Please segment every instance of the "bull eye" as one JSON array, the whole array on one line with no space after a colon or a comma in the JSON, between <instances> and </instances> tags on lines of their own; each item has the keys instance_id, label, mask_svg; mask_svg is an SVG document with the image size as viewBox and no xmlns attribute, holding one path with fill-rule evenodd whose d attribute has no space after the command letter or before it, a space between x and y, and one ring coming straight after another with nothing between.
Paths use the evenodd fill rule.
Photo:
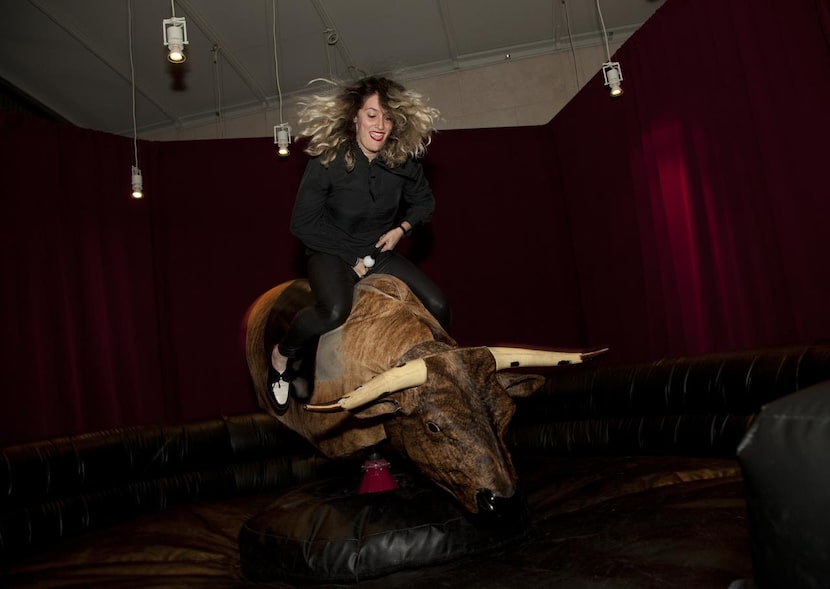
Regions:
<instances>
[{"instance_id":1,"label":"bull eye","mask_svg":"<svg viewBox=\"0 0 830 589\"><path fill-rule=\"evenodd\" d=\"M427 421L427 427L431 433L438 433L442 430L441 429L438 425L433 422L429 421L428 423Z\"/></svg>"}]
</instances>

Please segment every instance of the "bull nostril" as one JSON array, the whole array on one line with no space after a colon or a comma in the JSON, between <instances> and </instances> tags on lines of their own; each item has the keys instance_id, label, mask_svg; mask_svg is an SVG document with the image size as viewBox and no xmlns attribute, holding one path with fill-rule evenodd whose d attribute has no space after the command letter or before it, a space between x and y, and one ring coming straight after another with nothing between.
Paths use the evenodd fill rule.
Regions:
<instances>
[{"instance_id":1,"label":"bull nostril","mask_svg":"<svg viewBox=\"0 0 830 589\"><path fill-rule=\"evenodd\" d=\"M517 488L506 497L498 496L490 489L479 489L476 493L477 513L468 515L472 521L479 525L490 527L495 526L523 526L528 516L526 498Z\"/></svg>"},{"instance_id":2,"label":"bull nostril","mask_svg":"<svg viewBox=\"0 0 830 589\"><path fill-rule=\"evenodd\" d=\"M479 489L476 495L477 504L481 513L494 513L496 510L496 496L490 489Z\"/></svg>"}]
</instances>

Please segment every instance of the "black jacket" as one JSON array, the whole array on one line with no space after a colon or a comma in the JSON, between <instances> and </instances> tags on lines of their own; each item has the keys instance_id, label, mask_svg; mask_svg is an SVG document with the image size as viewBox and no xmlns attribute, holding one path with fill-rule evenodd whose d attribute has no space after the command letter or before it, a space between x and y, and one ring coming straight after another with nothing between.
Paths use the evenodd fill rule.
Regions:
<instances>
[{"instance_id":1,"label":"black jacket","mask_svg":"<svg viewBox=\"0 0 830 589\"><path fill-rule=\"evenodd\" d=\"M319 156L309 161L299 188L291 218L291 231L310 250L337 255L351 266L360 258L370 253L381 235L406 219L413 227L429 221L434 209L434 197L419 162L409 159L400 167L388 168L378 157L370 163L360 149L355 148L355 167L351 172L347 172L342 152L327 168L322 165Z\"/></svg>"}]
</instances>

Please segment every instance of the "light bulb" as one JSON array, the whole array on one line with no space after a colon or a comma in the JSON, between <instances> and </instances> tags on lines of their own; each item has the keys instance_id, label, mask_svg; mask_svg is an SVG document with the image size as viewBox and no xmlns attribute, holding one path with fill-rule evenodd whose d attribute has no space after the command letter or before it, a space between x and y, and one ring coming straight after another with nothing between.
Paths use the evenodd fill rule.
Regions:
<instances>
[{"instance_id":1,"label":"light bulb","mask_svg":"<svg viewBox=\"0 0 830 589\"><path fill-rule=\"evenodd\" d=\"M168 60L173 63L180 63L185 62L186 58L181 47L173 44L170 44L170 50L168 56Z\"/></svg>"},{"instance_id":2,"label":"light bulb","mask_svg":"<svg viewBox=\"0 0 830 589\"><path fill-rule=\"evenodd\" d=\"M278 155L284 157L289 156L290 132L290 127L284 123L274 127L275 135L275 142L278 146Z\"/></svg>"},{"instance_id":3,"label":"light bulb","mask_svg":"<svg viewBox=\"0 0 830 589\"><path fill-rule=\"evenodd\" d=\"M610 88L610 95L613 97L617 97L623 94L623 90L621 86L622 76L622 71L619 63L615 62L610 62L603 64L603 75L605 79L605 85Z\"/></svg>"},{"instance_id":4,"label":"light bulb","mask_svg":"<svg viewBox=\"0 0 830 589\"><path fill-rule=\"evenodd\" d=\"M143 196L143 181L141 172L139 168L135 166L132 166L131 186L132 188L132 197L136 199L141 199Z\"/></svg>"},{"instance_id":5,"label":"light bulb","mask_svg":"<svg viewBox=\"0 0 830 589\"><path fill-rule=\"evenodd\" d=\"M187 42L185 38L186 35L184 31L185 23L184 18L174 18L164 20L165 28L165 43L169 49L168 60L173 63L181 63L185 61L184 46Z\"/></svg>"}]
</instances>

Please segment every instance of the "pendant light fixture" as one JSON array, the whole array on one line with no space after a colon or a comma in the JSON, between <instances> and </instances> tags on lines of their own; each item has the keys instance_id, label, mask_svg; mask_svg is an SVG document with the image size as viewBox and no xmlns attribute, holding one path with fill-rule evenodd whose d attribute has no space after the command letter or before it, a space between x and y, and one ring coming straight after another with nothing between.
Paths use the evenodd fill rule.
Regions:
<instances>
[{"instance_id":1,"label":"pendant light fixture","mask_svg":"<svg viewBox=\"0 0 830 589\"><path fill-rule=\"evenodd\" d=\"M282 123L274 126L274 142L278 147L278 155L285 157L289 155L289 149L288 147L291 142L291 131L290 126L286 123Z\"/></svg>"},{"instance_id":2,"label":"pendant light fixture","mask_svg":"<svg viewBox=\"0 0 830 589\"><path fill-rule=\"evenodd\" d=\"M610 87L610 95L613 97L617 97L623 94L623 90L621 84L623 78L621 68L619 62L607 62L602 65L602 69L605 86Z\"/></svg>"},{"instance_id":3,"label":"pendant light fixture","mask_svg":"<svg viewBox=\"0 0 830 589\"><path fill-rule=\"evenodd\" d=\"M282 157L286 157L290 154L288 145L291 143L291 129L287 122L283 122L283 102L280 83L277 44L277 9L276 0L272 0L272 15L273 45L275 72L276 86L278 95L280 124L274 126L273 130L274 136L274 142L278 147L278 155Z\"/></svg>"},{"instance_id":4,"label":"pendant light fixture","mask_svg":"<svg viewBox=\"0 0 830 589\"><path fill-rule=\"evenodd\" d=\"M171 7L172 17L163 20L163 33L164 45L168 47L168 60L173 63L182 63L186 60L186 56L184 52L184 45L188 44L186 21L185 17L176 17L175 14L174 0L171 0Z\"/></svg>"},{"instance_id":5,"label":"pendant light fixture","mask_svg":"<svg viewBox=\"0 0 830 589\"><path fill-rule=\"evenodd\" d=\"M135 199L139 199L143 198L143 180L138 160L137 134L136 111L136 95L135 76L133 54L133 37L132 33L133 19L133 9L132 0L128 0L128 31L130 70L132 114L133 136L133 152L134 160L131 169L131 196Z\"/></svg>"},{"instance_id":6,"label":"pendant light fixture","mask_svg":"<svg viewBox=\"0 0 830 589\"><path fill-rule=\"evenodd\" d=\"M131 180L132 193L131 194L133 198L138 199L143 198L143 182L142 175L140 169L136 166L132 166L132 182Z\"/></svg>"},{"instance_id":7,"label":"pendant light fixture","mask_svg":"<svg viewBox=\"0 0 830 589\"><path fill-rule=\"evenodd\" d=\"M610 95L617 98L623 94L621 83L623 79L620 63L611 61L607 32L601 10L600 4L600 0L596 0L596 4L602 30L606 52L607 62L602 64L602 70L605 86L610 88Z\"/></svg>"}]
</instances>

